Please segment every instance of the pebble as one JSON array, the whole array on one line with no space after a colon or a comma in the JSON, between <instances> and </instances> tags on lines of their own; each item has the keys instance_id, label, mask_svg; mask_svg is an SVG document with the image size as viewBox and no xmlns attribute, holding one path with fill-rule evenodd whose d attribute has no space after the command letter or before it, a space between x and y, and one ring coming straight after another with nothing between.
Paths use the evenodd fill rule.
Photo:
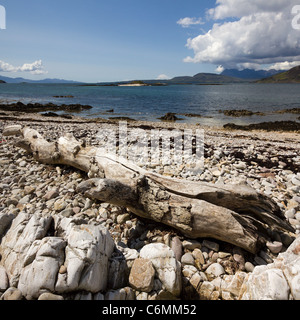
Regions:
<instances>
[{"instance_id":1,"label":"pebble","mask_svg":"<svg viewBox=\"0 0 300 320\"><path fill-rule=\"evenodd\" d=\"M44 293L39 296L38 300L42 300L57 301L61 301L65 299L62 296L53 294L51 293Z\"/></svg>"},{"instance_id":2,"label":"pebble","mask_svg":"<svg viewBox=\"0 0 300 320\"><path fill-rule=\"evenodd\" d=\"M53 189L49 191L45 194L44 199L48 201L49 200L56 198L59 194L59 190L56 188L54 189Z\"/></svg>"},{"instance_id":3,"label":"pebble","mask_svg":"<svg viewBox=\"0 0 300 320\"><path fill-rule=\"evenodd\" d=\"M31 196L28 195L24 196L21 200L20 198L19 204L23 204L24 205L28 203L29 203L30 199L30 197Z\"/></svg>"},{"instance_id":4,"label":"pebble","mask_svg":"<svg viewBox=\"0 0 300 320\"><path fill-rule=\"evenodd\" d=\"M130 219L130 216L127 212L126 214L118 215L117 218L117 223L119 224L123 224L128 220Z\"/></svg>"},{"instance_id":5,"label":"pebble","mask_svg":"<svg viewBox=\"0 0 300 320\"><path fill-rule=\"evenodd\" d=\"M54 204L54 207L53 207L55 211L61 211L65 209L67 205L67 203L62 199L57 200Z\"/></svg>"},{"instance_id":6,"label":"pebble","mask_svg":"<svg viewBox=\"0 0 300 320\"><path fill-rule=\"evenodd\" d=\"M296 212L294 208L293 209L287 210L285 213L285 215L287 219L294 218Z\"/></svg>"},{"instance_id":7,"label":"pebble","mask_svg":"<svg viewBox=\"0 0 300 320\"><path fill-rule=\"evenodd\" d=\"M275 241L273 242L267 242L266 245L271 252L275 254L277 254L281 252L283 245L281 242Z\"/></svg>"},{"instance_id":8,"label":"pebble","mask_svg":"<svg viewBox=\"0 0 300 320\"><path fill-rule=\"evenodd\" d=\"M90 209L92 207L93 203L93 201L92 200L88 198L88 200L87 198L83 209L84 211Z\"/></svg>"},{"instance_id":9,"label":"pebble","mask_svg":"<svg viewBox=\"0 0 300 320\"><path fill-rule=\"evenodd\" d=\"M240 162L236 164L234 164L234 166L236 169L245 170L247 168L247 164L244 162Z\"/></svg>"},{"instance_id":10,"label":"pebble","mask_svg":"<svg viewBox=\"0 0 300 320\"><path fill-rule=\"evenodd\" d=\"M253 272L254 268L255 268L253 264L250 262L246 262L245 265L245 270L250 273L251 272Z\"/></svg>"},{"instance_id":11,"label":"pebble","mask_svg":"<svg viewBox=\"0 0 300 320\"><path fill-rule=\"evenodd\" d=\"M207 274L208 278L212 278L210 279L216 278L226 273L222 265L218 263L213 263L206 269L205 273Z\"/></svg>"},{"instance_id":12,"label":"pebble","mask_svg":"<svg viewBox=\"0 0 300 320\"><path fill-rule=\"evenodd\" d=\"M204 240L202 244L204 246L216 252L219 251L219 244L216 243L212 241L206 240Z\"/></svg>"},{"instance_id":13,"label":"pebble","mask_svg":"<svg viewBox=\"0 0 300 320\"><path fill-rule=\"evenodd\" d=\"M294 176L291 181L294 185L299 186L300 186L300 178L298 176Z\"/></svg>"},{"instance_id":14,"label":"pebble","mask_svg":"<svg viewBox=\"0 0 300 320\"><path fill-rule=\"evenodd\" d=\"M245 261L244 257L240 254L234 254L233 257L234 260L239 263L241 269L243 269L245 265Z\"/></svg>"},{"instance_id":15,"label":"pebble","mask_svg":"<svg viewBox=\"0 0 300 320\"><path fill-rule=\"evenodd\" d=\"M184 249L193 250L196 248L201 249L201 243L195 240L184 240L182 243L182 245Z\"/></svg>"},{"instance_id":16,"label":"pebble","mask_svg":"<svg viewBox=\"0 0 300 320\"><path fill-rule=\"evenodd\" d=\"M73 215L75 214L73 213L75 213L73 208L67 208L69 209L65 209L59 213L61 214L61 215L65 217L69 217Z\"/></svg>"},{"instance_id":17,"label":"pebble","mask_svg":"<svg viewBox=\"0 0 300 320\"><path fill-rule=\"evenodd\" d=\"M197 248L193 250L192 254L195 260L200 261L198 262L202 265L205 263L205 259L203 254L201 250Z\"/></svg>"},{"instance_id":18,"label":"pebble","mask_svg":"<svg viewBox=\"0 0 300 320\"><path fill-rule=\"evenodd\" d=\"M257 265L267 265L267 262L262 258L258 256L255 256L254 260Z\"/></svg>"},{"instance_id":19,"label":"pebble","mask_svg":"<svg viewBox=\"0 0 300 320\"><path fill-rule=\"evenodd\" d=\"M188 252L189 253L186 253L182 256L181 261L182 264L185 265L195 265L195 261L193 256L192 254Z\"/></svg>"},{"instance_id":20,"label":"pebble","mask_svg":"<svg viewBox=\"0 0 300 320\"><path fill-rule=\"evenodd\" d=\"M23 296L21 291L19 289L12 287L6 290L0 298L0 300L13 301L22 300Z\"/></svg>"},{"instance_id":21,"label":"pebble","mask_svg":"<svg viewBox=\"0 0 300 320\"><path fill-rule=\"evenodd\" d=\"M175 255L176 259L176 260L181 261L182 254L183 250L183 247L181 242L179 238L177 237L173 237L171 243L171 248L173 251Z\"/></svg>"},{"instance_id":22,"label":"pebble","mask_svg":"<svg viewBox=\"0 0 300 320\"><path fill-rule=\"evenodd\" d=\"M259 253L259 255L263 260L267 262L267 264L269 264L273 263L273 259L264 251L262 249Z\"/></svg>"},{"instance_id":23,"label":"pebble","mask_svg":"<svg viewBox=\"0 0 300 320\"><path fill-rule=\"evenodd\" d=\"M25 161L21 161L19 164L20 167L25 167L27 164L27 162Z\"/></svg>"}]
</instances>

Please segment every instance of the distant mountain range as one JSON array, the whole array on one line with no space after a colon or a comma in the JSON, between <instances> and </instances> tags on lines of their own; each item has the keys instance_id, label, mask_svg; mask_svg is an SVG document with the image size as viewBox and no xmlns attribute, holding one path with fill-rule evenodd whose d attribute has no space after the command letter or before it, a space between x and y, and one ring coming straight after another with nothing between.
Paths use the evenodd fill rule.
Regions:
<instances>
[{"instance_id":1,"label":"distant mountain range","mask_svg":"<svg viewBox=\"0 0 300 320\"><path fill-rule=\"evenodd\" d=\"M287 71L283 72L280 73L264 79L257 81L257 83L300 83L300 66L297 66Z\"/></svg>"},{"instance_id":2,"label":"distant mountain range","mask_svg":"<svg viewBox=\"0 0 300 320\"><path fill-rule=\"evenodd\" d=\"M176 77L172 79L167 81L168 84L178 84L182 83L187 84L215 84L234 83L241 82L244 80L235 77L210 73L199 73L192 77L190 76L186 76Z\"/></svg>"},{"instance_id":3,"label":"distant mountain range","mask_svg":"<svg viewBox=\"0 0 300 320\"><path fill-rule=\"evenodd\" d=\"M221 75L238 78L242 79L253 80L258 80L264 78L270 77L286 70L280 71L273 69L267 71L265 70L261 70L245 69L240 71L236 69L225 69L221 74Z\"/></svg>"},{"instance_id":4,"label":"distant mountain range","mask_svg":"<svg viewBox=\"0 0 300 320\"><path fill-rule=\"evenodd\" d=\"M144 80L143 82L147 84L151 84L159 82L165 84L196 84L200 85L211 84L221 84L236 83L251 82L255 81L271 76L275 75L283 71L271 70L267 71L263 70L257 70L247 69L240 71L236 69L225 69L221 74L207 73L199 73L193 76L181 76L168 80Z\"/></svg>"},{"instance_id":5,"label":"distant mountain range","mask_svg":"<svg viewBox=\"0 0 300 320\"><path fill-rule=\"evenodd\" d=\"M225 69L221 74L207 73L199 73L193 76L180 76L167 80L137 80L133 82L139 82L150 85L161 85L184 84L196 84L200 85L211 84L219 84L238 83L249 82L268 83L277 82L282 83L287 82L300 82L300 65L288 71L266 70L259 70L245 69L241 71L234 69ZM43 83L74 84L93 85L71 80L57 79L29 80L31 79L5 77L0 75L0 82L13 83ZM112 86L121 84L132 83L130 82L123 81L121 82L110 82L94 84L95 85L112 85Z\"/></svg>"},{"instance_id":6,"label":"distant mountain range","mask_svg":"<svg viewBox=\"0 0 300 320\"><path fill-rule=\"evenodd\" d=\"M80 82L70 80L58 79L50 79L36 80L32 80L19 77L18 78L14 78L2 76L0 74L0 80L5 82L8 83L47 83L56 83L60 84L69 83L82 83Z\"/></svg>"}]
</instances>

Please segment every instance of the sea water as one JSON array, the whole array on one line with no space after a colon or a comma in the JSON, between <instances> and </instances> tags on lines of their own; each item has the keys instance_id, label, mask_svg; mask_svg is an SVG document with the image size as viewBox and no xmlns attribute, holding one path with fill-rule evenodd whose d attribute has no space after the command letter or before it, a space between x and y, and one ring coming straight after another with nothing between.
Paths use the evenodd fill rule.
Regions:
<instances>
[{"instance_id":1,"label":"sea water","mask_svg":"<svg viewBox=\"0 0 300 320\"><path fill-rule=\"evenodd\" d=\"M113 117L128 117L136 120L157 121L168 112L176 113L178 118L181 118L180 122L222 126L226 123L246 124L267 121L292 120L297 122L300 115L290 114L279 114L274 112L283 109L300 108L300 84L256 84L252 83L242 84L210 85L180 85L158 86L132 87L102 86L92 86L76 84L34 84L25 83L21 84L0 84L0 103L10 103L20 101L26 104L31 103L80 104L93 106L92 109L83 111L80 115L87 118L98 117L107 119ZM226 116L218 111L234 109L265 112L265 116L252 116L235 118ZM188 117L183 114L197 114L203 117ZM59 98L56 96L64 96Z\"/></svg>"}]
</instances>

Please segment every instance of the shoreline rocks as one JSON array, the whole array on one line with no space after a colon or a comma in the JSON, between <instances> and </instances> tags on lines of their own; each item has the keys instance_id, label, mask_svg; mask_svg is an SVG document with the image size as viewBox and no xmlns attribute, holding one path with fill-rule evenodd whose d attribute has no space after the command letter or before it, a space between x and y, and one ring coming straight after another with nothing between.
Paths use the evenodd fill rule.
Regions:
<instances>
[{"instance_id":1,"label":"shoreline rocks","mask_svg":"<svg viewBox=\"0 0 300 320\"><path fill-rule=\"evenodd\" d=\"M233 123L229 123L224 125L224 129L237 130L243 130L247 131L256 130L277 131L295 131L299 132L300 130L300 123L295 121L276 121L274 122L266 122L258 123L247 125L237 125Z\"/></svg>"},{"instance_id":2,"label":"shoreline rocks","mask_svg":"<svg viewBox=\"0 0 300 320\"><path fill-rule=\"evenodd\" d=\"M67 104L58 105L51 103L43 104L37 103L33 103L25 104L21 102L15 102L17 103L5 104L0 104L0 110L7 111L12 111L29 113L33 113L47 111L61 111L76 112L80 112L84 110L88 110L93 108L94 107L87 105L73 104L65 105Z\"/></svg>"}]
</instances>

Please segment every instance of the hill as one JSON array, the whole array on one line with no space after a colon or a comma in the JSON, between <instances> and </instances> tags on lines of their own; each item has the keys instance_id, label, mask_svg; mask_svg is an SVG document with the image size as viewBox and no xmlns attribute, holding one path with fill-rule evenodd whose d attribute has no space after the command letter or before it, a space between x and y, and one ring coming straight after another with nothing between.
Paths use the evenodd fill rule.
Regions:
<instances>
[{"instance_id":1,"label":"hill","mask_svg":"<svg viewBox=\"0 0 300 320\"><path fill-rule=\"evenodd\" d=\"M71 81L73 80L56 79L52 79L34 80L27 79L20 77L16 78L12 78L3 76L0 75L0 81L3 81L7 83L46 83L58 83L62 84L66 83L79 83L81 82Z\"/></svg>"},{"instance_id":2,"label":"hill","mask_svg":"<svg viewBox=\"0 0 300 320\"><path fill-rule=\"evenodd\" d=\"M199 73L193 76L179 76L169 80L136 80L132 81L110 82L106 82L94 84L92 85L106 86L129 85L131 85L135 83L140 84L153 86L174 85L187 85L194 84L199 85L220 84L235 83L246 82L247 80L226 76L217 74L209 73ZM83 84L88 86L92 84Z\"/></svg>"},{"instance_id":3,"label":"hill","mask_svg":"<svg viewBox=\"0 0 300 320\"><path fill-rule=\"evenodd\" d=\"M300 65L299 65L285 72L282 72L280 73L264 79L257 81L257 83L300 83Z\"/></svg>"},{"instance_id":4,"label":"hill","mask_svg":"<svg viewBox=\"0 0 300 320\"><path fill-rule=\"evenodd\" d=\"M270 77L284 71L280 71L273 69L267 71L265 70L260 70L246 69L242 70L232 69L226 69L220 74L223 75L244 79L255 81L253 80L259 80L265 78ZM286 71L288 70L283 70Z\"/></svg>"},{"instance_id":5,"label":"hill","mask_svg":"<svg viewBox=\"0 0 300 320\"><path fill-rule=\"evenodd\" d=\"M7 83L5 81L1 80L0 79L0 83Z\"/></svg>"},{"instance_id":6,"label":"hill","mask_svg":"<svg viewBox=\"0 0 300 320\"><path fill-rule=\"evenodd\" d=\"M222 75L210 73L199 73L192 77L190 76L186 76L176 77L172 79L165 81L169 84L214 84L235 83L242 82L245 80L232 77Z\"/></svg>"}]
</instances>

